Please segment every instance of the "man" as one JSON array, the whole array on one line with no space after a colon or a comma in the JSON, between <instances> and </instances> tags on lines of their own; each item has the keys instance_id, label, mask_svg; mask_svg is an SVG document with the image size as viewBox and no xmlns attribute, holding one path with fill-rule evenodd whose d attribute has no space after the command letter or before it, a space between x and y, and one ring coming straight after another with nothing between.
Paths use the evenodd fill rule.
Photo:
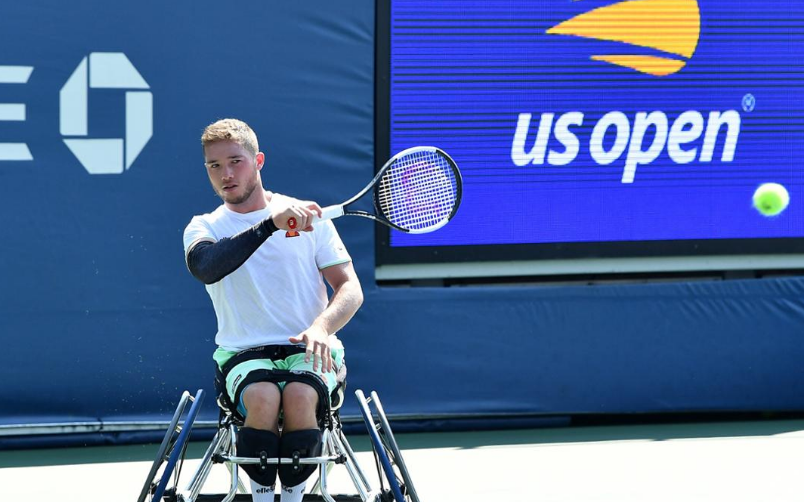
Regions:
<instances>
[{"instance_id":1,"label":"man","mask_svg":"<svg viewBox=\"0 0 804 502\"><path fill-rule=\"evenodd\" d=\"M311 371L322 378L331 394L336 385L335 368L343 361L343 347L335 335L352 317L363 301L362 290L348 254L331 221L313 222L313 215L320 215L321 209L315 202L301 201L262 189L261 173L265 158L258 146L256 134L245 122L225 118L206 127L201 138L209 182L224 203L213 212L194 217L184 232L185 259L191 274L205 283L219 321L214 358L225 375L226 392L246 420L237 437L237 456L290 457L293 451L302 451L313 457L321 453L321 438L316 416L319 394L313 387L299 381L276 383L260 380L259 375L274 369ZM256 465L243 467L251 479L254 502L273 502L277 470L282 486L281 502L300 502L308 476L316 469L312 465L293 472L292 466L264 469ZM243 358L235 355L266 346L258 353L268 358ZM330 285L334 293L328 300L325 282ZM292 231L293 218L300 233ZM280 409L282 420L281 437L279 428Z\"/></svg>"}]
</instances>

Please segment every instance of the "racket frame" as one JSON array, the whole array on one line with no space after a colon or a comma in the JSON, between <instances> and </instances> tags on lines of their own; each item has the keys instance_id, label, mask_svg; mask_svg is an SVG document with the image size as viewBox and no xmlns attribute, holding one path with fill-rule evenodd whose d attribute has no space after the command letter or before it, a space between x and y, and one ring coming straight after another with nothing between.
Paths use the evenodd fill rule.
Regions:
<instances>
[{"instance_id":1,"label":"racket frame","mask_svg":"<svg viewBox=\"0 0 804 502\"><path fill-rule=\"evenodd\" d=\"M458 210L462 196L462 177L455 161L444 151L434 146L417 146L400 151L388 160L380 169L369 183L358 193L343 203L329 206L322 208L322 216L313 218L317 221L336 218L345 215L361 216L378 222L405 233L428 233L440 228L450 221ZM417 152L427 152L436 153L446 159L451 166L455 177L456 191L456 200L449 215L436 225L425 229L407 229L399 226L384 217L378 217L381 212L378 200L379 192L375 191L372 198L376 214L360 210L351 210L346 207L361 198L376 186L392 164L400 158Z\"/></svg>"}]
</instances>

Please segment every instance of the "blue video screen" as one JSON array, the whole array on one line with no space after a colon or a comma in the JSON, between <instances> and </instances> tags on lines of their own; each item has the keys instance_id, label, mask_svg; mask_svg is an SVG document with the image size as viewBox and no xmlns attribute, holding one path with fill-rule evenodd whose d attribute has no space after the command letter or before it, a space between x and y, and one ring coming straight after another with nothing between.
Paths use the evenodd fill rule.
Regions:
<instances>
[{"instance_id":1,"label":"blue video screen","mask_svg":"<svg viewBox=\"0 0 804 502\"><path fill-rule=\"evenodd\" d=\"M509 0L504 2L459 0L390 0L387 144L391 154L416 145L436 145L449 153L460 167L464 182L463 202L455 219L435 233L418 235L390 232L390 248L563 243L589 243L804 238L801 159L804 153L804 3L786 1L736 2L729 0ZM790 205L781 215L768 219L751 206L754 189L766 182L780 183L789 191Z\"/></svg>"}]
</instances>

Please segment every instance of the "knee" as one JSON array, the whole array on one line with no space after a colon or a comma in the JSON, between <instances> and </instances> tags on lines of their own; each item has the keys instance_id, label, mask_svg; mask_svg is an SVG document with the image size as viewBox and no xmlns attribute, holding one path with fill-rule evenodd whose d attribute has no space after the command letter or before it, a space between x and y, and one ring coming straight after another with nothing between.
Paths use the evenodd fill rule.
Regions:
<instances>
[{"instance_id":1,"label":"knee","mask_svg":"<svg viewBox=\"0 0 804 502\"><path fill-rule=\"evenodd\" d=\"M296 382L291 382L286 385L282 394L282 405L285 418L285 426L288 430L311 429L317 427L316 412L319 398L317 391L307 384Z\"/></svg>"},{"instance_id":2,"label":"knee","mask_svg":"<svg viewBox=\"0 0 804 502\"><path fill-rule=\"evenodd\" d=\"M296 382L291 382L286 385L283 391L283 399L285 403L289 403L296 405L314 408L317 406L318 400L318 394L314 388L304 383Z\"/></svg>"},{"instance_id":3,"label":"knee","mask_svg":"<svg viewBox=\"0 0 804 502\"><path fill-rule=\"evenodd\" d=\"M243 403L246 409L247 417L247 422L249 422L258 428L267 429L273 429L273 427L266 426L266 421L274 420L278 417L281 399L281 395L279 389L276 384L267 382L260 382L249 385L243 392Z\"/></svg>"}]
</instances>

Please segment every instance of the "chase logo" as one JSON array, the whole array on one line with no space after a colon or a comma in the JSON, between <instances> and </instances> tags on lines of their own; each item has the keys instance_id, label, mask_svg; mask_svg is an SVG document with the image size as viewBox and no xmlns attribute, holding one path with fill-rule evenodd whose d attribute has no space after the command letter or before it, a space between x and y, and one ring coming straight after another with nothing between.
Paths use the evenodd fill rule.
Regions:
<instances>
[{"instance_id":1,"label":"chase logo","mask_svg":"<svg viewBox=\"0 0 804 502\"><path fill-rule=\"evenodd\" d=\"M700 13L697 0L628 0L589 11L561 23L547 30L546 34L575 36L591 39L624 43L633 46L661 51L662 55L628 54L614 54L592 55L591 59L635 70L639 72L656 76L666 76L680 71L696 51L700 35Z\"/></svg>"},{"instance_id":2,"label":"chase logo","mask_svg":"<svg viewBox=\"0 0 804 502\"><path fill-rule=\"evenodd\" d=\"M120 174L129 168L153 135L153 99L150 87L124 53L111 53L95 52L83 58L61 90L60 95L60 129L64 142L90 174ZM89 138L88 110L90 89L125 89L125 138Z\"/></svg>"}]
</instances>

